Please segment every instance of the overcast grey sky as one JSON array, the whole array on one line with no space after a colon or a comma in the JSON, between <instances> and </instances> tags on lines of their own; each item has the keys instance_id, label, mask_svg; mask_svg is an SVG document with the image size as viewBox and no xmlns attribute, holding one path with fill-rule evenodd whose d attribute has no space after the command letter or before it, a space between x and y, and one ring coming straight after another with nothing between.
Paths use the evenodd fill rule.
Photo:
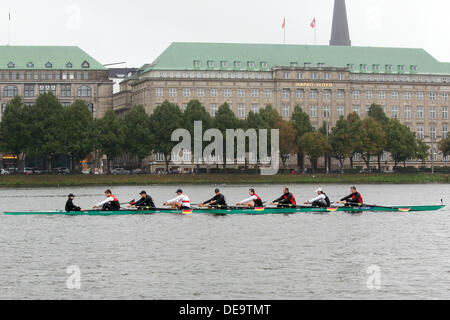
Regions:
<instances>
[{"instance_id":1,"label":"overcast grey sky","mask_svg":"<svg viewBox=\"0 0 450 320\"><path fill-rule=\"evenodd\" d=\"M179 41L259 43L282 43L283 37L281 26L284 16L287 22L286 33L287 44L314 44L314 32L309 25L313 18L317 19L318 44L329 44L334 0L230 0L226 1L212 0L129 0L125 1L101 0L17 0L0 2L0 44L6 44L8 40L8 11L11 10L11 45L78 45L102 63L126 61L128 66L139 66L152 61L172 42ZM442 0L346 0L352 43L356 46L375 46L418 47L426 49L439 60L450 62L450 44L448 40L450 1Z\"/></svg>"}]
</instances>

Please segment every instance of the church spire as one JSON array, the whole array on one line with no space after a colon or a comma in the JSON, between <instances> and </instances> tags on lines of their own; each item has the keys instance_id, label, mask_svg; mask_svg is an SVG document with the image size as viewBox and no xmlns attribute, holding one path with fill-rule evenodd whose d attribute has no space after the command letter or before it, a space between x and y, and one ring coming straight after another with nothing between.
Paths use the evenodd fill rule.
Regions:
<instances>
[{"instance_id":1,"label":"church spire","mask_svg":"<svg viewBox=\"0 0 450 320\"><path fill-rule=\"evenodd\" d=\"M351 46L351 42L349 32L347 16L346 9L345 0L335 0L333 20L331 38L330 45L335 46Z\"/></svg>"}]
</instances>

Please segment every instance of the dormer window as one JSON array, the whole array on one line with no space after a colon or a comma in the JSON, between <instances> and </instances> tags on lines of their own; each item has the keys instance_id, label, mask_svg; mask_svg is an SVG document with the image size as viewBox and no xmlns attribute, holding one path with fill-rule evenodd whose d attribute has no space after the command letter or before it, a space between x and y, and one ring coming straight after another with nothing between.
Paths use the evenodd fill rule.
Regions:
<instances>
[{"instance_id":1,"label":"dormer window","mask_svg":"<svg viewBox=\"0 0 450 320\"><path fill-rule=\"evenodd\" d=\"M66 68L72 68L73 66L74 65L70 62L69 61L66 65Z\"/></svg>"},{"instance_id":2,"label":"dormer window","mask_svg":"<svg viewBox=\"0 0 450 320\"><path fill-rule=\"evenodd\" d=\"M81 68L90 68L90 64L86 61L84 61L81 66L83 67Z\"/></svg>"},{"instance_id":3,"label":"dormer window","mask_svg":"<svg viewBox=\"0 0 450 320\"><path fill-rule=\"evenodd\" d=\"M242 65L241 61L235 61L234 64L235 68L241 68L241 64Z\"/></svg>"},{"instance_id":4,"label":"dormer window","mask_svg":"<svg viewBox=\"0 0 450 320\"><path fill-rule=\"evenodd\" d=\"M228 66L228 61L221 61L221 67L223 68L227 68Z\"/></svg>"},{"instance_id":5,"label":"dormer window","mask_svg":"<svg viewBox=\"0 0 450 320\"><path fill-rule=\"evenodd\" d=\"M367 69L367 65L365 64L361 64L360 67L361 71L366 71Z\"/></svg>"},{"instance_id":6,"label":"dormer window","mask_svg":"<svg viewBox=\"0 0 450 320\"><path fill-rule=\"evenodd\" d=\"M261 66L263 69L267 69L268 67L268 63L266 62L261 62Z\"/></svg>"},{"instance_id":7,"label":"dormer window","mask_svg":"<svg viewBox=\"0 0 450 320\"><path fill-rule=\"evenodd\" d=\"M194 63L194 67L199 68L201 67L201 61L199 60L195 60Z\"/></svg>"},{"instance_id":8,"label":"dormer window","mask_svg":"<svg viewBox=\"0 0 450 320\"><path fill-rule=\"evenodd\" d=\"M214 68L215 64L216 63L212 60L209 60L207 63L208 67L210 68Z\"/></svg>"},{"instance_id":9,"label":"dormer window","mask_svg":"<svg viewBox=\"0 0 450 320\"><path fill-rule=\"evenodd\" d=\"M398 65L398 68L399 72L404 72L405 68L405 66L403 65Z\"/></svg>"},{"instance_id":10,"label":"dormer window","mask_svg":"<svg viewBox=\"0 0 450 320\"><path fill-rule=\"evenodd\" d=\"M326 63L318 63L318 67L320 68L324 68L325 64Z\"/></svg>"},{"instance_id":11,"label":"dormer window","mask_svg":"<svg viewBox=\"0 0 450 320\"><path fill-rule=\"evenodd\" d=\"M392 65L386 65L386 72L392 72Z\"/></svg>"},{"instance_id":12,"label":"dormer window","mask_svg":"<svg viewBox=\"0 0 450 320\"><path fill-rule=\"evenodd\" d=\"M248 64L248 68L252 69L255 68L255 62L251 61L249 61Z\"/></svg>"},{"instance_id":13,"label":"dormer window","mask_svg":"<svg viewBox=\"0 0 450 320\"><path fill-rule=\"evenodd\" d=\"M376 72L380 71L380 65L378 64L374 64L373 67L373 71L377 71Z\"/></svg>"},{"instance_id":14,"label":"dormer window","mask_svg":"<svg viewBox=\"0 0 450 320\"><path fill-rule=\"evenodd\" d=\"M298 63L296 62L291 62L290 64L291 68L296 68L298 65Z\"/></svg>"},{"instance_id":15,"label":"dormer window","mask_svg":"<svg viewBox=\"0 0 450 320\"><path fill-rule=\"evenodd\" d=\"M410 69L412 73L418 72L417 71L417 65L411 65Z\"/></svg>"},{"instance_id":16,"label":"dormer window","mask_svg":"<svg viewBox=\"0 0 450 320\"><path fill-rule=\"evenodd\" d=\"M47 62L45 65L46 68L52 68L52 63L51 62Z\"/></svg>"},{"instance_id":17,"label":"dormer window","mask_svg":"<svg viewBox=\"0 0 450 320\"><path fill-rule=\"evenodd\" d=\"M305 68L309 68L311 65L311 63L309 62L305 62L304 65Z\"/></svg>"},{"instance_id":18,"label":"dormer window","mask_svg":"<svg viewBox=\"0 0 450 320\"><path fill-rule=\"evenodd\" d=\"M15 66L16 65L12 62L9 62L7 66L9 68L14 68Z\"/></svg>"},{"instance_id":19,"label":"dormer window","mask_svg":"<svg viewBox=\"0 0 450 320\"><path fill-rule=\"evenodd\" d=\"M28 62L27 65L28 68L33 68L34 66L35 65L31 62Z\"/></svg>"},{"instance_id":20,"label":"dormer window","mask_svg":"<svg viewBox=\"0 0 450 320\"><path fill-rule=\"evenodd\" d=\"M354 64L347 64L347 66L350 70L354 69Z\"/></svg>"}]
</instances>

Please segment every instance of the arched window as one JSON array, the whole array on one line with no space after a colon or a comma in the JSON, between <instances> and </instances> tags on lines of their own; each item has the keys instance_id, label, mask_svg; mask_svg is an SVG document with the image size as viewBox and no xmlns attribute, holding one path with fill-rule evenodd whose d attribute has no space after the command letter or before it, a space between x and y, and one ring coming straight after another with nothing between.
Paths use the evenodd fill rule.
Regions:
<instances>
[{"instance_id":1,"label":"arched window","mask_svg":"<svg viewBox=\"0 0 450 320\"><path fill-rule=\"evenodd\" d=\"M81 66L83 67L81 68L90 68L90 64L86 61L84 61Z\"/></svg>"},{"instance_id":2,"label":"arched window","mask_svg":"<svg viewBox=\"0 0 450 320\"><path fill-rule=\"evenodd\" d=\"M82 86L78 88L78 97L91 97L91 87L87 86Z\"/></svg>"},{"instance_id":3,"label":"arched window","mask_svg":"<svg viewBox=\"0 0 450 320\"><path fill-rule=\"evenodd\" d=\"M4 88L4 96L7 97L14 97L18 95L18 90L16 86L8 86Z\"/></svg>"}]
</instances>

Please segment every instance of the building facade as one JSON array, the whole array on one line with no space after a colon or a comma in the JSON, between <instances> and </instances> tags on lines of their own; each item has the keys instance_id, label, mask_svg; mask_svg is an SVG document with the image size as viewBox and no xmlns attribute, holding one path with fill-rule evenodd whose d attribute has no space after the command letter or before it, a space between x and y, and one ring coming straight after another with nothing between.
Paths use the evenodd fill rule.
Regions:
<instances>
[{"instance_id":1,"label":"building facade","mask_svg":"<svg viewBox=\"0 0 450 320\"><path fill-rule=\"evenodd\" d=\"M279 45L256 44L173 43L155 62L140 69L134 76L123 81L120 92L114 95L114 110L124 112L134 105L141 104L149 114L165 100L176 103L183 109L193 99L198 99L213 116L221 104L227 102L238 117L245 118L250 111L256 112L270 103L284 119L289 120L296 105L300 105L309 116L314 127L319 128L325 121L330 130L339 118L354 112L365 118L372 103L381 105L389 117L397 118L430 145L430 162L436 165L444 165L447 161L438 152L437 143L448 135L449 122L450 64L440 62L421 49L334 46ZM393 166L387 153L383 158L383 166L387 169ZM412 160L408 165L421 166L420 162Z\"/></svg>"},{"instance_id":2,"label":"building facade","mask_svg":"<svg viewBox=\"0 0 450 320\"><path fill-rule=\"evenodd\" d=\"M77 99L86 100L95 117L101 117L107 109L112 107L113 83L108 77L108 70L102 66L99 62L77 47L27 46L0 46L0 103L2 113L8 102L16 96L21 96L26 104L32 104L41 93L52 92L66 108Z\"/></svg>"}]
</instances>

